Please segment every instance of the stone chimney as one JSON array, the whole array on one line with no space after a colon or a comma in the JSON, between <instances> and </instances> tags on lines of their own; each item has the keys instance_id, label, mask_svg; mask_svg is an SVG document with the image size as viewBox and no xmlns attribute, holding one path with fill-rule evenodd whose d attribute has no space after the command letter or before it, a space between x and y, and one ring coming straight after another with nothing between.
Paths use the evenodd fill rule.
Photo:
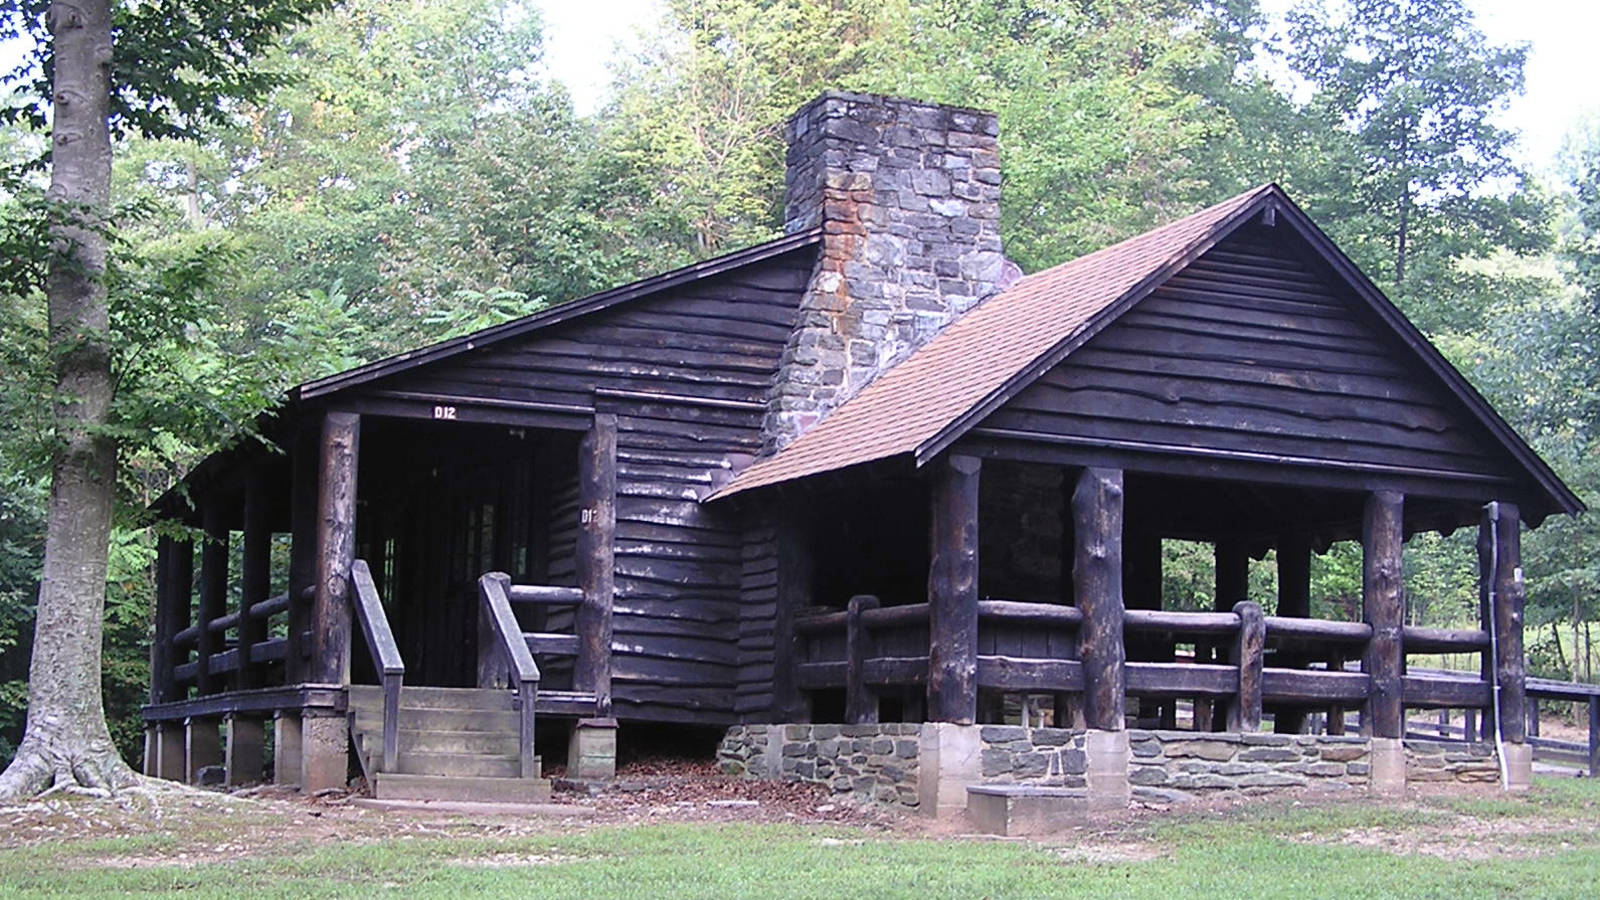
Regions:
<instances>
[{"instance_id":1,"label":"stone chimney","mask_svg":"<svg viewBox=\"0 0 1600 900\"><path fill-rule=\"evenodd\" d=\"M1000 180L997 119L993 113L881 96L830 91L800 109L787 124L785 230L791 233L822 225L825 234L819 261L801 302L799 323L784 353L770 399L765 429L767 449L780 448L937 333L944 325L1021 274L1003 255L999 233Z\"/></svg>"}]
</instances>

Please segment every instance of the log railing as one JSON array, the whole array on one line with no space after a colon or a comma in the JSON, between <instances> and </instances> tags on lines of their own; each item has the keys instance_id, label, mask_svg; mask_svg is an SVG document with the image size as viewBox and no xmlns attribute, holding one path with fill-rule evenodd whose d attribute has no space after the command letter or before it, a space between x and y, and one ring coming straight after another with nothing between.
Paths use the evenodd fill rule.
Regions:
<instances>
[{"instance_id":1,"label":"log railing","mask_svg":"<svg viewBox=\"0 0 1600 900\"><path fill-rule=\"evenodd\" d=\"M354 611L372 658L374 669L381 681L383 692L383 706L382 771L391 773L397 771L399 710L405 667L389 622L367 563L361 559L355 559L351 566L350 577L354 601Z\"/></svg>"},{"instance_id":2,"label":"log railing","mask_svg":"<svg viewBox=\"0 0 1600 900\"><path fill-rule=\"evenodd\" d=\"M1124 662L1128 695L1158 698L1211 698L1227 705L1226 719L1217 722L1233 732L1259 729L1265 704L1329 708L1341 722L1344 707L1360 707L1372 693L1369 673L1347 670L1347 662L1361 659L1374 633L1368 624L1263 615L1259 605L1245 601L1228 613L1130 609L1123 612L1123 634L1220 648L1217 662L1185 660ZM844 609L814 609L794 619L799 651L796 680L802 690L844 689L847 721L876 721L875 694L887 687L912 687L926 683L928 654L890 654L883 649L888 639L927 626L928 604L881 606L876 597L858 596ZM1011 693L1079 693L1085 689L1085 670L1073 643L1084 617L1080 608L1058 604L989 599L978 602L979 634L976 682L981 689ZM1488 684L1476 676L1454 677L1418 672L1401 679L1404 705L1428 708L1486 708L1490 703ZM1405 627L1402 641L1403 653L1487 652L1489 638L1484 631ZM1037 644L1043 632L1060 639L1061 648L1044 655L996 646L1027 632Z\"/></svg>"},{"instance_id":3,"label":"log railing","mask_svg":"<svg viewBox=\"0 0 1600 900\"><path fill-rule=\"evenodd\" d=\"M510 605L510 578L503 573L491 572L479 578L480 612L485 618L499 647L503 653L516 688L519 708L520 772L523 778L538 776L534 753L535 735L535 716L540 672L534 660L528 641Z\"/></svg>"},{"instance_id":4,"label":"log railing","mask_svg":"<svg viewBox=\"0 0 1600 900\"><path fill-rule=\"evenodd\" d=\"M171 684L179 691L198 683L201 668L213 674L233 673L245 666L264 666L286 662L291 641L283 636L250 642L247 659L238 639L241 621L240 610L235 610L204 623L209 641L201 641L201 625L197 623L175 632L166 640L171 652L164 658L171 661ZM273 618L289 613L290 595L286 592L250 605L249 616L260 633L270 633ZM279 678L259 679L267 684L283 680ZM198 655L203 642L209 652L203 656ZM152 678L162 677L158 671Z\"/></svg>"}]
</instances>

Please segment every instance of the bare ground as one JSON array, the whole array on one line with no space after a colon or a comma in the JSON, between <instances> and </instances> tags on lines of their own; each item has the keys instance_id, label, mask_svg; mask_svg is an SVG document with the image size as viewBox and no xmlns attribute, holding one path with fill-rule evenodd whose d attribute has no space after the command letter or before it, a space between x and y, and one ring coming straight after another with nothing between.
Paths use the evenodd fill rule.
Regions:
<instances>
[{"instance_id":1,"label":"bare ground","mask_svg":"<svg viewBox=\"0 0 1600 900\"><path fill-rule=\"evenodd\" d=\"M112 801L60 796L0 809L0 850L48 845L61 848L61 865L115 868L185 866L294 852L319 845L433 838L515 838L621 825L665 823L783 823L836 826L846 830L818 840L855 841L880 836L944 838L971 837L960 822L931 822L913 814L843 801L819 786L744 780L722 776L709 762L655 761L628 766L613 785L595 795L559 792L539 815L444 811L423 807L394 810L362 808L351 793L309 798L267 786L231 792L178 790ZM1474 813L1472 803L1492 805L1505 797L1493 786L1444 785L1419 788L1386 819L1396 824L1286 833L1282 837L1299 843L1362 846L1401 855L1422 854L1453 860L1524 858L1573 845L1600 845L1600 822L1567 809L1534 814ZM1343 807L1370 802L1348 796L1303 795L1269 800L1223 796L1168 809L1139 807L1118 818L1089 822L1039 841L1066 862L1144 862L1169 856L1174 846L1156 827L1174 821L1224 822L1258 815L1275 807ZM549 865L565 860L542 853L493 853L471 857L472 864L492 867Z\"/></svg>"}]
</instances>

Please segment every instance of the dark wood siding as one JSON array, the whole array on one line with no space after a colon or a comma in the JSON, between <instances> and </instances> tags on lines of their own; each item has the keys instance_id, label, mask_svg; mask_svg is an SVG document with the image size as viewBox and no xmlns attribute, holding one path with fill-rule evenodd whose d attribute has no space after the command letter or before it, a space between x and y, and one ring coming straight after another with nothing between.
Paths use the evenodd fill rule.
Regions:
<instances>
[{"instance_id":1,"label":"dark wood siding","mask_svg":"<svg viewBox=\"0 0 1600 900\"><path fill-rule=\"evenodd\" d=\"M741 586L748 581L744 528L732 510L702 508L698 501L739 462L759 452L766 399L815 257L810 246L726 273L364 386L354 397L441 396L466 406L476 399L616 413L618 422L613 699L620 718L716 723L733 721L743 662L752 650L741 613ZM572 485L564 481L551 487L549 578L556 584L574 583L572 551L577 512Z\"/></svg>"},{"instance_id":2,"label":"dark wood siding","mask_svg":"<svg viewBox=\"0 0 1600 900\"><path fill-rule=\"evenodd\" d=\"M1501 475L1509 466L1494 442L1442 387L1408 359L1411 354L1384 330L1363 317L1359 303L1304 260L1284 230L1255 227L1237 232L1177 275L985 420L982 426L1024 434L1061 435L1160 445L1179 453L1194 448L1371 466L1395 466L1472 475Z\"/></svg>"},{"instance_id":3,"label":"dark wood siding","mask_svg":"<svg viewBox=\"0 0 1600 900\"><path fill-rule=\"evenodd\" d=\"M739 667L735 710L742 720L762 721L768 718L773 705L774 622L777 600L777 538L775 525L768 521L756 521L746 532L741 561L741 610L738 645Z\"/></svg>"}]
</instances>

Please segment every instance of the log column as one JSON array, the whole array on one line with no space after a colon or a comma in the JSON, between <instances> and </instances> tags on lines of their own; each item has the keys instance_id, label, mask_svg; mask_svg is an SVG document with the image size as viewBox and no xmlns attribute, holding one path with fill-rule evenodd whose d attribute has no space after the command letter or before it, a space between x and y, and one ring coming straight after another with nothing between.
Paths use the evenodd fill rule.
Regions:
<instances>
[{"instance_id":1,"label":"log column","mask_svg":"<svg viewBox=\"0 0 1600 900\"><path fill-rule=\"evenodd\" d=\"M846 649L846 722L853 725L878 723L879 719L879 703L877 694L867 683L865 677L865 661L871 650L870 635L862 620L862 613L879 608L880 603L877 597L869 595L856 595L849 600L847 608Z\"/></svg>"},{"instance_id":2,"label":"log column","mask_svg":"<svg viewBox=\"0 0 1600 900\"><path fill-rule=\"evenodd\" d=\"M1486 507L1480 529L1480 553L1487 551L1486 558L1480 559L1480 570L1488 575L1479 591L1486 596L1489 614L1486 628L1492 629L1495 694L1494 710L1505 755L1507 788L1525 789L1531 786L1532 754L1527 739L1528 703L1526 692L1524 656L1524 623L1525 589L1520 553L1521 512L1515 503L1495 502Z\"/></svg>"},{"instance_id":3,"label":"log column","mask_svg":"<svg viewBox=\"0 0 1600 900\"><path fill-rule=\"evenodd\" d=\"M1162 543L1159 535L1143 532L1130 532L1124 535L1123 558L1124 596L1126 609L1158 610L1162 608L1162 576L1163 558ZM1148 635L1131 638L1125 652L1127 660L1171 663L1175 658L1175 643L1171 638ZM1138 702L1138 717L1141 727L1176 728L1176 701L1171 699L1141 698Z\"/></svg>"},{"instance_id":4,"label":"log column","mask_svg":"<svg viewBox=\"0 0 1600 900\"><path fill-rule=\"evenodd\" d=\"M1249 558L1246 545L1238 540L1224 539L1214 543L1214 588L1213 609L1217 612L1231 612L1236 604L1248 600L1248 586ZM1196 731L1220 730L1225 729L1229 714L1230 701L1219 698L1212 700L1197 698L1194 702ZM1223 647L1207 644L1202 652L1197 644L1197 662L1221 662L1226 655Z\"/></svg>"},{"instance_id":5,"label":"log column","mask_svg":"<svg viewBox=\"0 0 1600 900\"><path fill-rule=\"evenodd\" d=\"M158 539L156 603L152 651L152 673L150 699L151 703L163 703L181 699L183 693L175 679L175 667L183 661L173 644L174 636L189 625L193 570L193 542L164 536Z\"/></svg>"},{"instance_id":6,"label":"log column","mask_svg":"<svg viewBox=\"0 0 1600 900\"><path fill-rule=\"evenodd\" d=\"M252 472L246 488L244 511L243 548L241 567L241 597L239 610L238 639L239 662L237 670L237 683L240 688L256 688L264 683L263 670L250 659L253 646L267 639L266 619L252 615L252 606L266 600L270 589L271 531L268 510L270 500L264 474L259 469Z\"/></svg>"},{"instance_id":7,"label":"log column","mask_svg":"<svg viewBox=\"0 0 1600 900\"><path fill-rule=\"evenodd\" d=\"M578 581L584 597L575 620L580 645L573 675L576 690L593 692L597 699L595 716L609 716L611 707L611 652L613 624L616 501L617 417L611 413L598 413L581 443L579 463L580 525L577 548Z\"/></svg>"},{"instance_id":8,"label":"log column","mask_svg":"<svg viewBox=\"0 0 1600 900\"><path fill-rule=\"evenodd\" d=\"M1131 793L1128 778L1130 746L1125 724L1126 681L1122 571L1124 502L1124 475L1120 469L1087 468L1079 475L1072 499L1075 541L1074 588L1083 619L1080 629L1080 656L1085 684L1084 713L1088 732L1085 737L1086 786L1090 810L1125 810Z\"/></svg>"},{"instance_id":9,"label":"log column","mask_svg":"<svg viewBox=\"0 0 1600 900\"><path fill-rule=\"evenodd\" d=\"M1079 475L1073 497L1074 531L1076 539L1074 573L1075 594L1084 619L1080 630L1080 654L1085 682L1085 719L1087 728L1120 732L1125 726L1126 673L1123 628L1124 606L1122 588L1123 475L1118 469L1087 468Z\"/></svg>"},{"instance_id":10,"label":"log column","mask_svg":"<svg viewBox=\"0 0 1600 900\"><path fill-rule=\"evenodd\" d=\"M929 717L934 721L968 725L976 722L977 705L978 557L978 505L981 461L973 457L951 455L938 464L933 483L929 590L930 640L928 686Z\"/></svg>"},{"instance_id":11,"label":"log column","mask_svg":"<svg viewBox=\"0 0 1600 900\"><path fill-rule=\"evenodd\" d=\"M1398 739L1403 737L1403 706L1401 694L1403 659L1401 641L1404 611L1402 578L1403 524L1403 496L1397 492L1379 491L1368 496L1365 508L1363 534L1363 617L1374 632L1363 657L1363 671L1368 674L1370 686L1362 723L1363 732L1373 737Z\"/></svg>"},{"instance_id":12,"label":"log column","mask_svg":"<svg viewBox=\"0 0 1600 900\"><path fill-rule=\"evenodd\" d=\"M310 632L312 599L308 594L313 592L317 579L317 551L320 444L320 421L302 424L295 438L291 462L291 540L289 564L289 598L285 671L286 684L299 684L309 679L308 655L313 643Z\"/></svg>"},{"instance_id":13,"label":"log column","mask_svg":"<svg viewBox=\"0 0 1600 900\"><path fill-rule=\"evenodd\" d=\"M1362 718L1362 732L1371 738L1370 791L1377 796L1396 797L1404 794L1406 782L1402 682L1404 658L1402 644L1404 609L1402 577L1403 529L1403 496L1397 492L1379 491L1367 496L1363 527L1363 618L1372 629L1372 636L1363 653L1362 668L1369 678L1369 691Z\"/></svg>"},{"instance_id":14,"label":"log column","mask_svg":"<svg viewBox=\"0 0 1600 900\"><path fill-rule=\"evenodd\" d=\"M317 550L315 560L315 592L311 615L312 655L307 669L309 677L316 683L344 685L349 684L351 615L349 571L354 557L360 424L359 415L330 411L323 420L321 432L317 516ZM346 785L348 732L342 716L317 715L307 710L301 722L302 761L300 786L308 793Z\"/></svg>"},{"instance_id":15,"label":"log column","mask_svg":"<svg viewBox=\"0 0 1600 900\"><path fill-rule=\"evenodd\" d=\"M215 654L221 650L221 636L213 632L210 622L223 615L228 588L229 533L216 496L207 496L202 514L204 541L201 551L201 567L197 616L197 688L200 695L215 693L222 689L221 673L214 670Z\"/></svg>"},{"instance_id":16,"label":"log column","mask_svg":"<svg viewBox=\"0 0 1600 900\"><path fill-rule=\"evenodd\" d=\"M1277 543L1278 593L1277 615L1281 616L1306 618L1310 616L1310 573L1311 551L1310 541L1303 535L1285 535ZM1277 710L1274 719L1274 732L1295 734L1304 731L1306 714L1303 708ZM1302 669L1306 667L1306 662L1302 655L1287 656L1281 649L1276 664L1281 667Z\"/></svg>"}]
</instances>

